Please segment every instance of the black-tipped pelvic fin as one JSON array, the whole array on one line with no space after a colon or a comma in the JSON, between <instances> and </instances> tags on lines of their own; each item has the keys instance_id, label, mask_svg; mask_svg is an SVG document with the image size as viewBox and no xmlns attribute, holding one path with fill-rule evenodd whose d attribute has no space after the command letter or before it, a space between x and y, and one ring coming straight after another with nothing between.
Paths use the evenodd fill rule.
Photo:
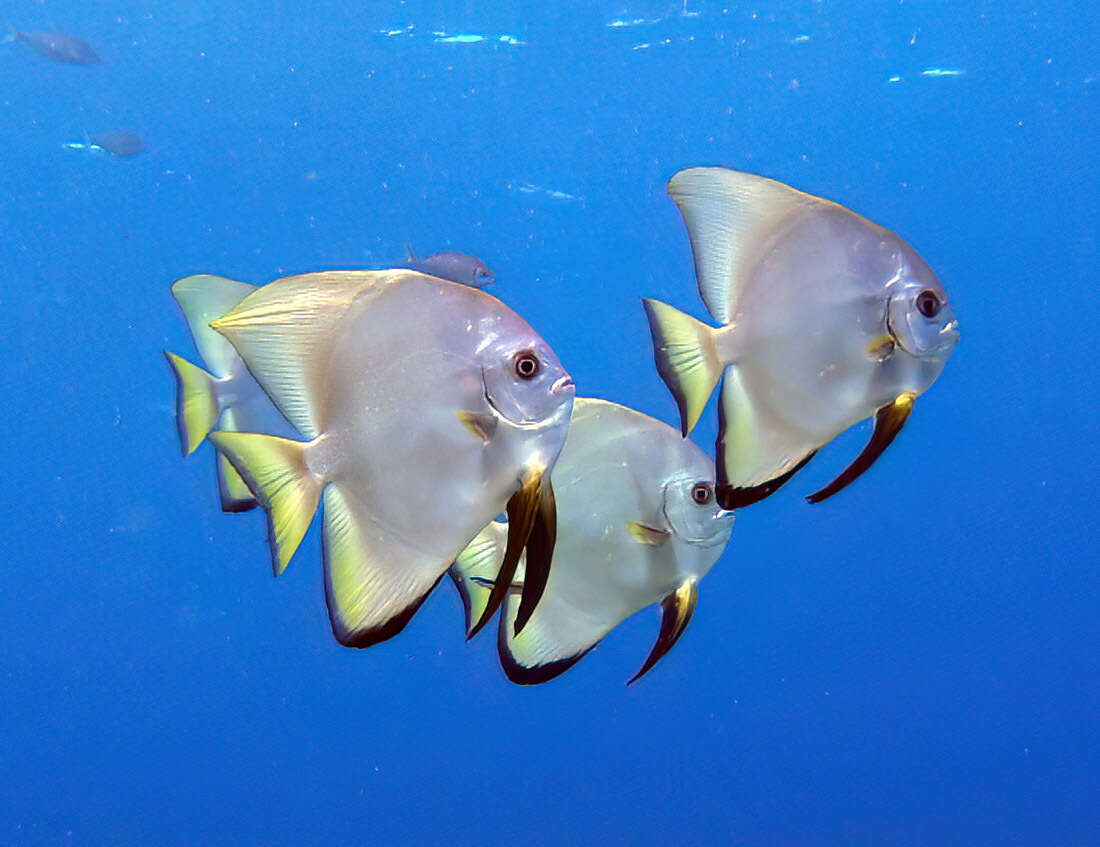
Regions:
<instances>
[{"instance_id":1,"label":"black-tipped pelvic fin","mask_svg":"<svg viewBox=\"0 0 1100 847\"><path fill-rule=\"evenodd\" d=\"M626 684L632 684L644 675L674 646L691 620L698 598L698 582L694 579L688 579L661 601L662 619L658 637L650 653L642 667Z\"/></svg>"},{"instance_id":2,"label":"black-tipped pelvic fin","mask_svg":"<svg viewBox=\"0 0 1100 847\"><path fill-rule=\"evenodd\" d=\"M556 537L556 503L551 481L548 476L541 485L536 516L527 543L524 578L521 598L514 625L514 634L518 636L529 620L543 594L548 580Z\"/></svg>"},{"instance_id":3,"label":"black-tipped pelvic fin","mask_svg":"<svg viewBox=\"0 0 1100 847\"><path fill-rule=\"evenodd\" d=\"M730 510L746 507L762 500L769 496L785 483L814 457L817 451L813 451L808 454L792 468L781 475L758 485L749 487L734 487L719 481L716 487L716 500L723 509ZM724 469L724 462L719 454L718 465L718 470L720 477Z\"/></svg>"},{"instance_id":4,"label":"black-tipped pelvic fin","mask_svg":"<svg viewBox=\"0 0 1100 847\"><path fill-rule=\"evenodd\" d=\"M808 502L816 504L834 495L850 484L871 466L892 442L904 425L912 410L916 396L914 392L907 392L898 396L893 403L879 409L876 414L874 430L870 441L856 459L832 482L824 488L806 498Z\"/></svg>"},{"instance_id":5,"label":"black-tipped pelvic fin","mask_svg":"<svg viewBox=\"0 0 1100 847\"><path fill-rule=\"evenodd\" d=\"M520 488L510 499L507 505L508 531L505 554L486 606L480 618L471 630L468 637L472 638L486 625L503 601L513 581L520 557L530 537L539 509L543 474L541 470L529 474L523 481Z\"/></svg>"}]
</instances>

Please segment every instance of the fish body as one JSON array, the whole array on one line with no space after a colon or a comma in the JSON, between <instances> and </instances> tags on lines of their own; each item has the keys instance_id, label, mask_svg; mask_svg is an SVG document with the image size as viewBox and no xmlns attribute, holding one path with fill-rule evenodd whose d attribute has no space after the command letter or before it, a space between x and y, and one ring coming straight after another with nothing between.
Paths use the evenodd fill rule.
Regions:
<instances>
[{"instance_id":1,"label":"fish body","mask_svg":"<svg viewBox=\"0 0 1100 847\"><path fill-rule=\"evenodd\" d=\"M674 175L668 189L684 216L691 240L700 292L709 311L723 326L713 329L658 301L646 300L658 371L678 401L684 434L692 430L719 378L723 379L719 408L718 479L719 499L729 509L746 505L772 493L829 441L857 422L876 416L876 435L868 449L833 485L814 496L815 501L835 493L869 466L902 427L915 400L936 380L959 340L958 326L944 287L920 256L896 234L837 204L762 177L719 168L692 168Z\"/></svg>"},{"instance_id":2,"label":"fish body","mask_svg":"<svg viewBox=\"0 0 1100 847\"><path fill-rule=\"evenodd\" d=\"M23 33L18 31L13 31L8 40L21 40L41 55L54 61L68 64L83 65L95 65L101 60L90 45L75 36L65 33L48 31Z\"/></svg>"},{"instance_id":3,"label":"fish body","mask_svg":"<svg viewBox=\"0 0 1100 847\"><path fill-rule=\"evenodd\" d=\"M324 497L323 536L326 594L334 635L345 646L365 647L398 633L457 555L493 516L508 508L510 554L502 566L508 583L524 548L548 569L553 545L553 514L549 474L565 439L573 397L573 383L550 348L524 320L485 292L411 270L313 273L284 278L255 291L211 325L235 346L253 375L306 442L245 433L215 432L209 438L244 478L268 513L275 573L284 570Z\"/></svg>"},{"instance_id":4,"label":"fish body","mask_svg":"<svg viewBox=\"0 0 1100 847\"><path fill-rule=\"evenodd\" d=\"M136 155L144 151L145 147L144 141L134 132L127 130L115 130L96 134L90 137L91 144L119 157L128 157Z\"/></svg>"},{"instance_id":5,"label":"fish body","mask_svg":"<svg viewBox=\"0 0 1100 847\"><path fill-rule=\"evenodd\" d=\"M600 399L576 398L567 441L553 472L558 520L554 559L542 598L519 635L514 631L522 597L515 590L510 594L499 622L498 645L502 665L511 680L524 684L547 681L572 666L615 626L641 609L658 602L665 606L665 622L681 620L676 638L686 625L698 583L723 553L732 533L733 513L716 506L714 495L714 465L702 451L672 427L634 410ZM466 605L468 625L477 618L503 553L506 524L494 522L486 527L457 560L450 573ZM676 640L659 641L639 676L651 667Z\"/></svg>"},{"instance_id":6,"label":"fish body","mask_svg":"<svg viewBox=\"0 0 1100 847\"><path fill-rule=\"evenodd\" d=\"M411 269L444 279L478 288L483 288L493 283L496 277L483 261L474 256L454 251L443 251L421 258L416 257L410 246L406 245L407 253L407 266Z\"/></svg>"},{"instance_id":7,"label":"fish body","mask_svg":"<svg viewBox=\"0 0 1100 847\"><path fill-rule=\"evenodd\" d=\"M255 286L214 275L199 274L182 278L172 285L172 292L185 317L206 369L201 368L168 351L166 355L177 381L176 415L182 453L186 456L193 452L215 427L225 431L261 433L289 438L297 434L253 377L232 345L208 325L256 290ZM222 455L217 456L217 470L222 509L229 512L245 511L257 505L255 498L237 472Z\"/></svg>"}]
</instances>

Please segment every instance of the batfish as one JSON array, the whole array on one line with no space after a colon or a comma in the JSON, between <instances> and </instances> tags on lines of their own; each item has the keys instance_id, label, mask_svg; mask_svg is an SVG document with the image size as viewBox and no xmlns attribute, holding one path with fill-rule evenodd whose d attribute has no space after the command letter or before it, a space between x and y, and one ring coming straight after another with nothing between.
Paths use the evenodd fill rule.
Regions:
<instances>
[{"instance_id":1,"label":"batfish","mask_svg":"<svg viewBox=\"0 0 1100 847\"><path fill-rule=\"evenodd\" d=\"M829 485L807 499L818 503L847 486L872 464L901 430L917 398L938 378L959 339L958 325L944 287L919 255L897 235L842 206L767 178L720 168L691 168L675 174L667 187L683 216L690 236L700 294L713 318L724 325L715 329L657 300L644 300L652 333L657 369L678 403L684 435L692 430L719 378L723 379L719 405L718 500L725 508L739 508L767 497L809 461L818 449L853 425L873 415L876 423L870 443L855 461Z\"/></svg>"},{"instance_id":2,"label":"batfish","mask_svg":"<svg viewBox=\"0 0 1100 847\"><path fill-rule=\"evenodd\" d=\"M182 278L173 284L172 292L185 317L199 353L210 373L171 352L164 351L177 381L177 423L183 456L191 455L215 426L226 431L256 432L290 438L296 433L252 376L231 344L209 326L209 322L221 316L255 290L255 286L214 275L199 274ZM217 472L222 509L229 512L245 511L257 505L254 496L230 463L219 453L217 457Z\"/></svg>"},{"instance_id":3,"label":"batfish","mask_svg":"<svg viewBox=\"0 0 1100 847\"><path fill-rule=\"evenodd\" d=\"M87 43L73 35L53 31L24 33L13 29L4 40L8 42L19 40L24 42L41 55L57 62L80 65L93 65L100 61L99 57Z\"/></svg>"},{"instance_id":4,"label":"batfish","mask_svg":"<svg viewBox=\"0 0 1100 847\"><path fill-rule=\"evenodd\" d=\"M411 247L406 244L408 267L430 275L479 288L483 288L493 283L496 279L495 275L482 260L474 256L454 251L444 251L421 258L416 257Z\"/></svg>"},{"instance_id":5,"label":"batfish","mask_svg":"<svg viewBox=\"0 0 1100 847\"><path fill-rule=\"evenodd\" d=\"M549 474L565 439L574 395L573 382L551 349L526 322L496 299L476 289L409 270L324 272L285 277L255 291L210 325L232 343L263 388L307 442L253 433L213 432L209 439L240 473L267 512L274 568L280 574L291 559L323 498L323 542L326 597L335 638L346 646L365 647L398 634L465 545L504 508L509 518L506 556L497 577L504 587L486 606L482 626L502 600L525 548L530 586L525 593L530 603L553 556L555 509Z\"/></svg>"},{"instance_id":6,"label":"batfish","mask_svg":"<svg viewBox=\"0 0 1100 847\"><path fill-rule=\"evenodd\" d=\"M717 506L714 494L714 465L707 456L674 428L634 410L600 399L576 398L567 441L553 472L558 518L554 558L542 598L517 636L516 625L524 609L521 591L528 574L519 570L501 616L498 631L498 652L507 677L520 684L541 683L564 672L591 650L610 630L642 608L660 602L662 610L661 631L648 658L630 682L637 680L671 649L690 621L697 600L698 584L723 553L732 533L733 513ZM488 525L455 561L450 573L466 607L468 629L480 618L506 549L507 523L495 522Z\"/></svg>"}]
</instances>

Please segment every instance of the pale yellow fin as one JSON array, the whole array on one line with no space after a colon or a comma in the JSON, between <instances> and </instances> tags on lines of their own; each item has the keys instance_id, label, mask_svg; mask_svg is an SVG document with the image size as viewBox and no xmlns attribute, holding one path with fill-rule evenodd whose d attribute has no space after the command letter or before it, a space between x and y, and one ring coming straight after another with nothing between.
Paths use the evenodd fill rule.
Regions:
<instances>
[{"instance_id":1,"label":"pale yellow fin","mask_svg":"<svg viewBox=\"0 0 1100 847\"><path fill-rule=\"evenodd\" d=\"M667 542L669 536L669 532L638 522L629 521L626 525L629 533L639 543L651 546L660 546Z\"/></svg>"},{"instance_id":2,"label":"pale yellow fin","mask_svg":"<svg viewBox=\"0 0 1100 847\"><path fill-rule=\"evenodd\" d=\"M221 507L224 512L235 513L251 510L257 506L258 502L244 480L224 455L218 453L217 458L217 470Z\"/></svg>"},{"instance_id":3,"label":"pale yellow fin","mask_svg":"<svg viewBox=\"0 0 1100 847\"><path fill-rule=\"evenodd\" d=\"M654 357L658 372L676 400L681 415L681 431L685 436L693 430L722 373L722 364L715 349L713 328L668 305L654 299L644 299L643 303L648 317L654 346Z\"/></svg>"},{"instance_id":4,"label":"pale yellow fin","mask_svg":"<svg viewBox=\"0 0 1100 847\"><path fill-rule=\"evenodd\" d=\"M290 422L308 438L316 438L324 428L321 397L333 336L333 329L360 295L392 278L394 271L334 271L299 275L280 279L258 289L223 316L212 322L211 326L231 342L262 386Z\"/></svg>"},{"instance_id":5,"label":"pale yellow fin","mask_svg":"<svg viewBox=\"0 0 1100 847\"><path fill-rule=\"evenodd\" d=\"M210 327L210 322L222 316L256 289L253 285L210 274L195 274L178 280L171 286L172 293L183 313L201 357L209 369L219 378L228 376L237 353L229 342Z\"/></svg>"},{"instance_id":6,"label":"pale yellow fin","mask_svg":"<svg viewBox=\"0 0 1100 847\"><path fill-rule=\"evenodd\" d=\"M217 471L222 511L233 513L247 511L259 504L243 479L224 456L218 452L217 457ZM222 431L240 432L234 409L231 405L223 411L219 424Z\"/></svg>"},{"instance_id":7,"label":"pale yellow fin","mask_svg":"<svg viewBox=\"0 0 1100 847\"><path fill-rule=\"evenodd\" d=\"M311 472L306 465L306 443L267 435L218 431L210 434L210 440L217 450L226 457L240 474L267 512L274 570L276 577L284 571L307 531L317 508L324 481Z\"/></svg>"},{"instance_id":8,"label":"pale yellow fin","mask_svg":"<svg viewBox=\"0 0 1100 847\"><path fill-rule=\"evenodd\" d=\"M491 584L497 575L504 556L507 537L507 523L494 521L482 530L458 556L449 571L452 580L462 599L466 618L466 632L469 637L474 624L483 616L491 591ZM517 570L517 580L523 577Z\"/></svg>"},{"instance_id":9,"label":"pale yellow fin","mask_svg":"<svg viewBox=\"0 0 1100 847\"><path fill-rule=\"evenodd\" d=\"M827 202L771 179L718 167L696 167L680 171L670 179L667 189L683 215L691 241L700 295L713 317L723 325L731 322L741 291L759 256L759 249L774 225L799 205Z\"/></svg>"},{"instance_id":10,"label":"pale yellow fin","mask_svg":"<svg viewBox=\"0 0 1100 847\"><path fill-rule=\"evenodd\" d=\"M725 509L741 508L759 501L774 492L813 457L816 447L793 433L761 425L760 418L735 364L726 368L719 403L719 434L716 448L717 484L716 491L718 503Z\"/></svg>"},{"instance_id":11,"label":"pale yellow fin","mask_svg":"<svg viewBox=\"0 0 1100 847\"><path fill-rule=\"evenodd\" d=\"M217 382L213 376L172 352L164 351L177 383L177 424L183 456L189 455L200 445L217 421L220 409L217 393Z\"/></svg>"},{"instance_id":12,"label":"pale yellow fin","mask_svg":"<svg viewBox=\"0 0 1100 847\"><path fill-rule=\"evenodd\" d=\"M372 519L368 509L338 482L327 485L324 495L324 561L326 600L334 636L344 646L363 648L387 639L401 631L448 568L450 562L416 549Z\"/></svg>"},{"instance_id":13,"label":"pale yellow fin","mask_svg":"<svg viewBox=\"0 0 1100 847\"><path fill-rule=\"evenodd\" d=\"M613 613L602 616L575 608L564 599L560 592L548 591L542 598L528 622L519 635L515 635L513 623L519 610L522 595L512 591L504 602L498 633L498 655L507 677L517 684L529 685L545 682L566 671L582 658L618 623Z\"/></svg>"}]
</instances>

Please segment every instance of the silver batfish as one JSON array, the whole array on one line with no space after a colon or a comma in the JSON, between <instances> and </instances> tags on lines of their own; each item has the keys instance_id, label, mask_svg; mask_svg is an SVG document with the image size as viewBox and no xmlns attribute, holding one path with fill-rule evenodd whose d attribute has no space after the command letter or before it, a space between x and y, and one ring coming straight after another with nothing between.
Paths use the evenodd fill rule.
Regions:
<instances>
[{"instance_id":1,"label":"silver batfish","mask_svg":"<svg viewBox=\"0 0 1100 847\"><path fill-rule=\"evenodd\" d=\"M479 288L485 287L495 282L496 276L480 258L456 251L443 251L419 258L414 253L410 245L406 244L407 258L407 266L412 269L445 279Z\"/></svg>"},{"instance_id":2,"label":"silver batfish","mask_svg":"<svg viewBox=\"0 0 1100 847\"><path fill-rule=\"evenodd\" d=\"M645 299L659 372L678 402L684 435L692 430L718 380L724 375L719 405L718 500L726 508L744 507L769 495L809 461L816 451L849 427L873 415L876 423L870 443L853 463L828 486L807 499L818 503L848 485L873 463L903 427L915 400L935 382L959 340L958 326L945 289L920 256L897 235L839 205L767 178L720 168L691 168L675 174L667 188L683 215L690 236L700 294L712 316L723 325L716 330L660 302Z\"/></svg>"},{"instance_id":3,"label":"silver batfish","mask_svg":"<svg viewBox=\"0 0 1100 847\"><path fill-rule=\"evenodd\" d=\"M663 616L659 635L651 653L631 682L645 674L676 642L690 620L697 600L698 584L718 560L730 539L734 514L715 505L714 466L706 455L676 430L641 413L607 401L577 397L567 440L553 474L558 511L557 538L553 563L542 598L518 636L515 629L523 600L513 590L498 623L498 650L505 673L514 683L533 684L549 680L570 668L618 624L644 607L660 602ZM507 524L495 522L486 527L456 561L450 572L466 606L468 628L479 618L505 551Z\"/></svg>"},{"instance_id":4,"label":"silver batfish","mask_svg":"<svg viewBox=\"0 0 1100 847\"><path fill-rule=\"evenodd\" d=\"M485 621L504 598L523 550L527 550L528 572L548 569L552 558L555 511L549 473L565 440L574 393L572 381L546 343L514 312L482 291L410 270L321 272L283 278L255 291L211 325L233 345L284 415L308 440L304 442L257 434L214 432L209 438L243 476L268 514L274 568L281 573L297 548L323 495L323 540L326 595L334 635L345 646L364 647L393 636L401 630L454 559L486 523L506 508L509 519L508 552L498 576L503 587L486 608Z\"/></svg>"},{"instance_id":5,"label":"silver batfish","mask_svg":"<svg viewBox=\"0 0 1100 847\"><path fill-rule=\"evenodd\" d=\"M168 351L164 351L177 381L177 423L183 456L191 455L215 426L227 431L256 432L290 438L296 433L252 376L231 344L209 326L210 321L220 317L255 290L256 286L209 274L199 274L182 278L173 284L172 293L185 317L199 353L209 372ZM231 464L219 453L217 457L217 472L222 509L229 512L245 511L257 505L255 498Z\"/></svg>"}]
</instances>

